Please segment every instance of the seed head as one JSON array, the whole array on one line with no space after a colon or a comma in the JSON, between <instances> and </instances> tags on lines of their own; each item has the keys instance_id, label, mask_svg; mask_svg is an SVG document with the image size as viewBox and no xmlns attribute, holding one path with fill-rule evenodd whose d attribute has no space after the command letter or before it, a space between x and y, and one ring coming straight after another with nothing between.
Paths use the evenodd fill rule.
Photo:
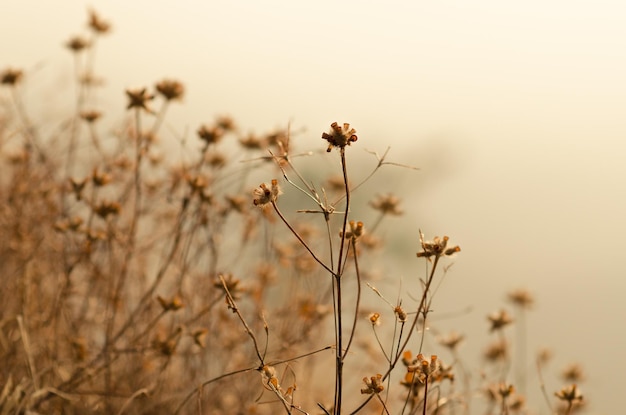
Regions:
<instances>
[{"instance_id":1,"label":"seed head","mask_svg":"<svg viewBox=\"0 0 626 415\"><path fill-rule=\"evenodd\" d=\"M253 202L255 206L263 207L271 203L276 201L278 197L282 192L280 188L276 179L272 179L270 187L266 183L262 183L259 187L254 190L254 198Z\"/></svg>"},{"instance_id":2,"label":"seed head","mask_svg":"<svg viewBox=\"0 0 626 415\"><path fill-rule=\"evenodd\" d=\"M444 236L443 238L435 237L433 241L424 241L424 235L420 229L420 243L423 250L417 253L417 257L423 257L429 259L433 256L437 257L446 256L450 256L460 251L460 246L455 246L448 249L447 245L449 238L448 236Z\"/></svg>"},{"instance_id":3,"label":"seed head","mask_svg":"<svg viewBox=\"0 0 626 415\"><path fill-rule=\"evenodd\" d=\"M134 108L143 109L148 112L152 112L148 106L148 102L153 99L154 99L154 95L148 93L146 87L141 89L128 89L125 91L129 101L127 108L128 109Z\"/></svg>"},{"instance_id":4,"label":"seed head","mask_svg":"<svg viewBox=\"0 0 626 415\"><path fill-rule=\"evenodd\" d=\"M102 114L98 111L94 110L85 110L87 111L83 111L80 113L80 117L84 120L89 123L93 123L100 118Z\"/></svg>"},{"instance_id":5,"label":"seed head","mask_svg":"<svg viewBox=\"0 0 626 415\"><path fill-rule=\"evenodd\" d=\"M376 312L369 315L369 319L372 325L373 326L377 326L381 324L380 318L380 314Z\"/></svg>"},{"instance_id":6,"label":"seed head","mask_svg":"<svg viewBox=\"0 0 626 415\"><path fill-rule=\"evenodd\" d=\"M581 402L583 400L583 396L578 388L576 384L572 384L572 385L564 387L560 391L555 393L555 396L564 401L571 403Z\"/></svg>"},{"instance_id":7,"label":"seed head","mask_svg":"<svg viewBox=\"0 0 626 415\"><path fill-rule=\"evenodd\" d=\"M329 144L327 152L331 151L333 147L344 148L349 145L353 142L356 142L358 138L356 134L356 130L354 128L350 128L350 124L345 122L341 128L337 122L333 122L330 129L329 133L322 133L322 139L326 140Z\"/></svg>"},{"instance_id":8,"label":"seed head","mask_svg":"<svg viewBox=\"0 0 626 415\"><path fill-rule=\"evenodd\" d=\"M581 366L576 363L572 363L567 366L561 373L562 379L567 382L582 382L585 378L585 374Z\"/></svg>"},{"instance_id":9,"label":"seed head","mask_svg":"<svg viewBox=\"0 0 626 415\"><path fill-rule=\"evenodd\" d=\"M8 68L0 73L0 83L4 85L15 85L22 79L23 73L21 70L10 68Z\"/></svg>"},{"instance_id":10,"label":"seed head","mask_svg":"<svg viewBox=\"0 0 626 415\"><path fill-rule=\"evenodd\" d=\"M157 296L157 299L160 304L164 312L171 311L175 311L181 309L184 305L181 298L177 295L169 299L166 299L160 296Z\"/></svg>"},{"instance_id":11,"label":"seed head","mask_svg":"<svg viewBox=\"0 0 626 415\"><path fill-rule=\"evenodd\" d=\"M197 131L199 138L203 140L207 145L212 144L218 143L224 135L224 130L218 126L210 127L206 125L202 125Z\"/></svg>"},{"instance_id":12,"label":"seed head","mask_svg":"<svg viewBox=\"0 0 626 415\"><path fill-rule=\"evenodd\" d=\"M346 239L352 239L356 240L361 237L364 233L364 229L363 222L359 221L360 222L351 221L349 222L350 230L345 232L345 236L341 230L340 235Z\"/></svg>"},{"instance_id":13,"label":"seed head","mask_svg":"<svg viewBox=\"0 0 626 415\"><path fill-rule=\"evenodd\" d=\"M455 332L450 332L447 336L439 338L439 343L443 346L451 350L455 350L459 344L463 341L464 337L464 336L459 334Z\"/></svg>"},{"instance_id":14,"label":"seed head","mask_svg":"<svg viewBox=\"0 0 626 415\"><path fill-rule=\"evenodd\" d=\"M85 39L79 36L75 36L71 38L66 42L65 46L73 52L77 53L88 47L89 47L89 42Z\"/></svg>"},{"instance_id":15,"label":"seed head","mask_svg":"<svg viewBox=\"0 0 626 415\"><path fill-rule=\"evenodd\" d=\"M182 99L185 91L184 86L181 82L174 80L168 79L164 79L156 84L156 89L167 101L174 100L178 100Z\"/></svg>"},{"instance_id":16,"label":"seed head","mask_svg":"<svg viewBox=\"0 0 626 415\"><path fill-rule=\"evenodd\" d=\"M111 27L110 23L104 20L92 9L89 12L89 16L88 25L90 29L99 34L103 34L109 32Z\"/></svg>"},{"instance_id":17,"label":"seed head","mask_svg":"<svg viewBox=\"0 0 626 415\"><path fill-rule=\"evenodd\" d=\"M436 374L440 367L440 363L438 359L437 355L431 355L430 360L426 359L421 352L411 363L407 368L407 372L414 372L420 382L423 383L432 376Z\"/></svg>"},{"instance_id":18,"label":"seed head","mask_svg":"<svg viewBox=\"0 0 626 415\"><path fill-rule=\"evenodd\" d=\"M533 307L534 301L534 297L527 290L523 289L517 289L510 292L507 295L509 302L522 309L529 309Z\"/></svg>"},{"instance_id":19,"label":"seed head","mask_svg":"<svg viewBox=\"0 0 626 415\"><path fill-rule=\"evenodd\" d=\"M384 387L381 373L376 375L369 378L365 377L362 379L366 386L366 388L361 389L361 394L377 394L383 391Z\"/></svg>"},{"instance_id":20,"label":"seed head","mask_svg":"<svg viewBox=\"0 0 626 415\"><path fill-rule=\"evenodd\" d=\"M400 202L399 198L390 193L386 195L379 195L373 200L369 202L370 206L376 210L380 211L383 214L388 214L397 216L402 215L403 211L399 206Z\"/></svg>"},{"instance_id":21,"label":"seed head","mask_svg":"<svg viewBox=\"0 0 626 415\"><path fill-rule=\"evenodd\" d=\"M500 330L505 326L513 322L513 319L506 310L500 310L499 312L495 312L491 314L486 318L491 322L491 326L490 331Z\"/></svg>"}]
</instances>

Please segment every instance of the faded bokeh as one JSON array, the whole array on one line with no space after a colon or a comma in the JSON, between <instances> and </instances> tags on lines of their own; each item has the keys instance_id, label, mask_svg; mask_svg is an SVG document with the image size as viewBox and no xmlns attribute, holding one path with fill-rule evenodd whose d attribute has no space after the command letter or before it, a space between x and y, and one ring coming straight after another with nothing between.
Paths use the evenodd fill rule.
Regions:
<instances>
[{"instance_id":1,"label":"faded bokeh","mask_svg":"<svg viewBox=\"0 0 626 415\"><path fill-rule=\"evenodd\" d=\"M491 0L461 1L346 2L241 1L152 1L4 0L0 33L1 66L24 67L30 77L31 104L51 117L73 103L60 101L53 94L58 85L71 86L71 57L60 47L71 35L82 32L86 8L91 5L114 23L114 33L98 47L98 72L106 76L107 88L99 99L109 121L122 117L126 87L141 87L167 76L183 80L187 88L185 105L173 108L168 120L173 129L191 136L199 124L219 114L231 114L245 130L263 131L289 123L305 131L298 136L298 149L324 146L319 137L332 121L350 122L360 134L352 153L367 148L382 152L391 145L390 160L419 167L421 171L400 170L397 182L380 181L381 192L393 191L403 196L406 213L387 234L403 232L395 246L392 270L408 284L421 269L414 261L419 227L429 236L448 234L463 250L437 294L436 312L461 314L438 323L466 331L467 364L480 368L480 354L487 335L486 314L501 307L506 292L522 286L536 295L536 304L527 321L529 342L529 377L533 378L532 353L544 346L554 350L553 373L571 362L581 362L589 376L583 388L594 413L613 413L622 406L617 375L626 369L619 353L626 348L626 340L620 329L626 312L622 298L626 286L621 255L626 228L625 141L626 6L616 1L543 1L507 2ZM563 386L550 375L549 392ZM43 89L51 100L33 103ZM359 157L366 162L374 160L363 152ZM394 263L405 256L407 264Z\"/></svg>"}]
</instances>

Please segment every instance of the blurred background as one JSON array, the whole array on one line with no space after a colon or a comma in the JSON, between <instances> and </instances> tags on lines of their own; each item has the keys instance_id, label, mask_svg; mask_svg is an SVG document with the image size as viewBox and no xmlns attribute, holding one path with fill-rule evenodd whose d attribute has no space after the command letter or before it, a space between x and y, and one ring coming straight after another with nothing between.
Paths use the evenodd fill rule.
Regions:
<instances>
[{"instance_id":1,"label":"blurred background","mask_svg":"<svg viewBox=\"0 0 626 415\"><path fill-rule=\"evenodd\" d=\"M402 197L405 216L385 223L392 253L389 278L403 278L405 286L423 270L415 259L420 227L428 238L445 234L463 248L437 294L435 312L456 316L437 323L466 333L465 351L478 371L488 328L486 314L503 307L507 291L525 287L537 300L527 319L529 378L537 379L532 364L534 353L543 346L555 351L546 378L549 394L563 386L554 374L570 362L580 362L588 377L582 388L593 414L613 413L622 406L618 375L626 371L624 323L626 281L621 251L624 247L626 199L626 81L626 6L620 1L534 0L519 2L497 0L451 1L251 1L59 0L3 0L0 30L1 67L19 67L27 71L26 101L48 118L73 107L72 93L61 98L54 95L60 84L72 88L72 55L62 46L71 36L83 33L89 6L113 24L113 32L98 44L96 71L107 79L98 100L107 120L113 122L124 117L125 88L150 86L165 77L180 79L186 86L184 105L173 106L167 120L171 129L194 138L197 127L221 114L230 114L243 131L263 132L289 124L299 132L295 145L300 151L325 147L320 137L333 121L348 122L358 131L359 141L350 150L368 172L375 160L364 148L382 153L390 146L388 160L419 167L420 171L396 170L375 184L381 193L391 191ZM42 91L49 98L39 103ZM548 411L540 401L535 406Z\"/></svg>"}]
</instances>

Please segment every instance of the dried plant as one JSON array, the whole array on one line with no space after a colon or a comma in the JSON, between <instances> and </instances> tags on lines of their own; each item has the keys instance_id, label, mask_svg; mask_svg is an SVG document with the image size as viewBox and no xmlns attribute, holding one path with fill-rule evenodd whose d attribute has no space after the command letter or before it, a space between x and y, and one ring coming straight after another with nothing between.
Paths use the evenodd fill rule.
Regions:
<instances>
[{"instance_id":1,"label":"dried plant","mask_svg":"<svg viewBox=\"0 0 626 415\"><path fill-rule=\"evenodd\" d=\"M379 194L364 205L372 210L355 209L353 195L367 190L369 178L387 166L413 169L387 160L388 150L376 156L370 171L362 177L350 158L363 141L350 124L333 122L312 150L296 154L298 136L290 129L241 136L232 118L223 115L198 127L195 142L183 141L174 130L162 131L169 105L180 105L186 89L182 82L169 78L126 90L127 117L105 128L102 111L96 107L99 84L93 63L95 45L113 26L91 9L87 20L88 34L71 37L65 44L75 61L76 105L58 136L45 136L44 119L33 122L21 98L21 86L32 74L11 67L0 72L3 100L0 140L0 268L3 278L0 312L0 414L245 414L357 414L467 414L478 389L485 392L487 413L526 413L525 375L510 379L511 347L522 348L526 335L518 335L513 343L506 333L508 325L516 324L535 301L525 290L513 291L508 297L518 313L515 319L505 310L487 316L494 338L486 350L481 385L470 385L470 370L459 350L468 333L439 335L432 317L438 287L460 249L448 236L428 238L416 228L416 257L427 269L393 303L385 298L386 290L376 288L369 272L385 239L378 233L382 222L404 214L401 198L391 193ZM577 386L584 378L581 366L570 365L561 375L569 385L549 396L542 377L546 358L536 361L542 389L552 412L568 414L585 409ZM340 169L303 175L298 157L333 157ZM178 143L182 158L162 156L171 153L163 142ZM225 152L225 141L239 144L236 152ZM552 406L555 398L566 406ZM373 291L373 302L364 300Z\"/></svg>"}]
</instances>

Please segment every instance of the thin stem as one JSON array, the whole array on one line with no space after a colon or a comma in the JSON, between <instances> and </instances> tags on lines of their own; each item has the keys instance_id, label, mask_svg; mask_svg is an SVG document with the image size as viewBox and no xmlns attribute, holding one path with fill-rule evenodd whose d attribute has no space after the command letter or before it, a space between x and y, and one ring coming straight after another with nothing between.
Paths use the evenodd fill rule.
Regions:
<instances>
[{"instance_id":1,"label":"thin stem","mask_svg":"<svg viewBox=\"0 0 626 415\"><path fill-rule=\"evenodd\" d=\"M421 298L419 306L417 308L418 312L417 312L409 330L406 338L402 343L398 350L398 354L390 364L387 371L382 378L383 381L388 378L400 359L402 353L406 348L418 323L419 317L419 311L425 306L426 296L424 293ZM439 255L435 256L435 257L431 271L425 285L424 292L428 292L432 283L440 257ZM372 398L371 395L354 410L349 414L353 415L359 412Z\"/></svg>"},{"instance_id":2,"label":"thin stem","mask_svg":"<svg viewBox=\"0 0 626 415\"><path fill-rule=\"evenodd\" d=\"M335 272L331 269L321 260L317 256L311 249L308 245L301 237L298 233L290 224L283 215L277 205L275 201L272 201L271 203L275 211L283 222L289 229L304 247L311 255L315 261L319 263L323 268L334 276L336 276Z\"/></svg>"},{"instance_id":3,"label":"thin stem","mask_svg":"<svg viewBox=\"0 0 626 415\"><path fill-rule=\"evenodd\" d=\"M342 326L342 302L341 281L343 272L342 259L344 254L345 238L348 222L348 216L350 208L350 190L349 186L345 153L345 147L341 147L340 152L342 169L345 188L345 193L346 201L341 236L342 234L337 263L337 272L335 275L335 283L337 292L336 299L336 317L337 327L336 335L337 339L336 362L336 378L335 407L334 412L338 415L341 413L343 378L343 355L342 343L343 339Z\"/></svg>"},{"instance_id":4,"label":"thin stem","mask_svg":"<svg viewBox=\"0 0 626 415\"><path fill-rule=\"evenodd\" d=\"M351 241L351 245L354 258L355 269L357 280L357 297L355 307L354 318L352 327L349 339L345 349L344 359L347 355L353 340L355 334L358 317L358 312L360 308L361 292L361 279L358 262L358 257L356 249L356 239L352 237Z\"/></svg>"},{"instance_id":5,"label":"thin stem","mask_svg":"<svg viewBox=\"0 0 626 415\"><path fill-rule=\"evenodd\" d=\"M427 376L425 377L424 386L424 390L423 409L423 415L426 415L427 405L428 387L428 380L429 376Z\"/></svg>"}]
</instances>

